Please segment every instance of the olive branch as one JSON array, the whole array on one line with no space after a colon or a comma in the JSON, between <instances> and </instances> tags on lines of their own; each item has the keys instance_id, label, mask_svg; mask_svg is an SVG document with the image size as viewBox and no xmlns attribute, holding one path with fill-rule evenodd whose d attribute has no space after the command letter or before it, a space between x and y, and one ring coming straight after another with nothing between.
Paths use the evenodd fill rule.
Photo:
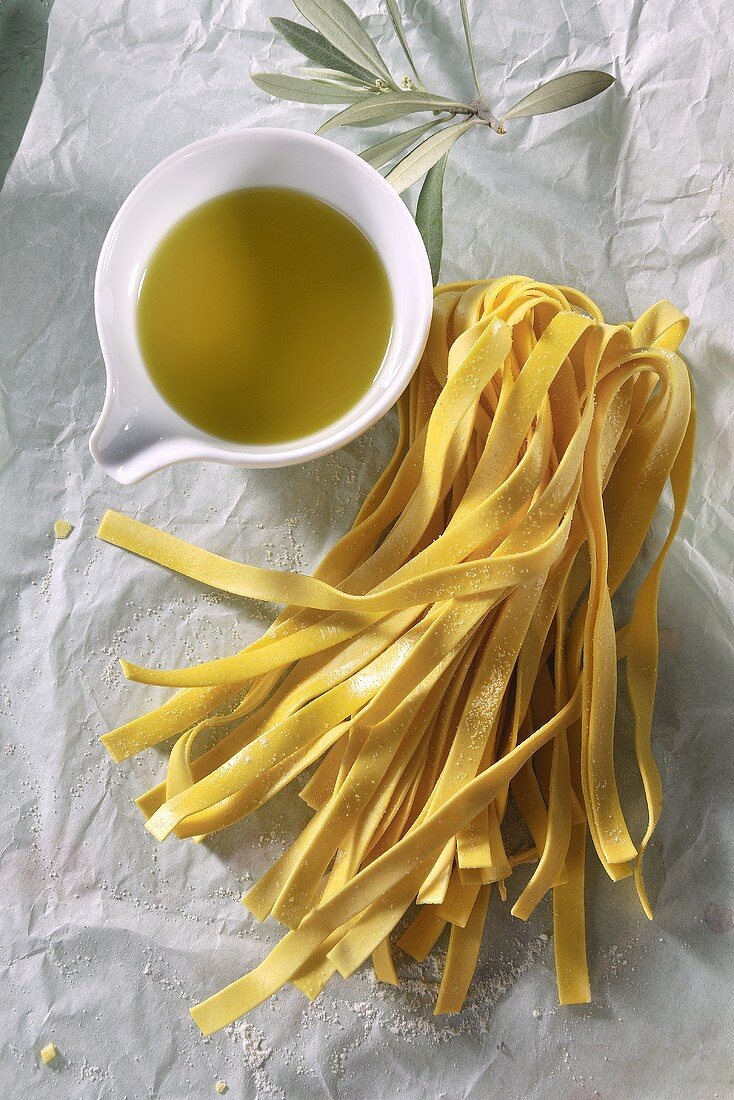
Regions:
<instances>
[{"instance_id":1,"label":"olive branch","mask_svg":"<svg viewBox=\"0 0 734 1100\"><path fill-rule=\"evenodd\" d=\"M423 178L414 216L427 248L434 282L438 280L443 244L443 193L445 170L451 148L471 129L482 126L504 136L508 120L559 111L591 99L615 82L609 73L593 70L574 70L542 83L497 118L488 104L480 83L466 0L458 0L476 96L469 104L427 91L412 55L396 0L383 0L411 74L396 81L375 44L346 0L294 0L295 6L310 26L279 17L270 20L282 38L311 63L299 69L299 76L275 72L253 72L252 79L261 90L277 98L308 104L347 104L319 128L320 135L341 126L378 127L413 115L430 114L430 120L379 141L363 150L360 156L376 169L386 169L385 178L400 194Z\"/></svg>"}]
</instances>

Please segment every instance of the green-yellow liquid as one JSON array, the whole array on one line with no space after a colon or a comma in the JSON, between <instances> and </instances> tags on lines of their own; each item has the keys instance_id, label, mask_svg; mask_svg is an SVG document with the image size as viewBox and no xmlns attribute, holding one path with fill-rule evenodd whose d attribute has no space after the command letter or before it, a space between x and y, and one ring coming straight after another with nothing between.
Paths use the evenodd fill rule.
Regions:
<instances>
[{"instance_id":1,"label":"green-yellow liquid","mask_svg":"<svg viewBox=\"0 0 734 1100\"><path fill-rule=\"evenodd\" d=\"M186 421L223 440L262 445L288 441L311 434L336 421L359 401L374 380L389 344L393 317L390 284L377 253L362 231L335 208L300 192L279 188L255 188L227 193L200 206L175 225L153 253L141 282L137 311L138 340L148 372L163 397Z\"/></svg>"}]
</instances>

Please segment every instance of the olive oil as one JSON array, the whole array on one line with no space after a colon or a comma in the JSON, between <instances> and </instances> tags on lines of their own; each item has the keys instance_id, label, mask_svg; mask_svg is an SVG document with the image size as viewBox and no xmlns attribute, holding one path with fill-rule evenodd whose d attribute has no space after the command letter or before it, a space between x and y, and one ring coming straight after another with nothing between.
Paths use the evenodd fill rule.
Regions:
<instances>
[{"instance_id":1,"label":"olive oil","mask_svg":"<svg viewBox=\"0 0 734 1100\"><path fill-rule=\"evenodd\" d=\"M137 307L138 340L148 372L164 399L191 424L224 440L260 445L282 442L306 436L333 423L358 402L374 380L389 344L393 318L390 285L378 254L361 230L341 212L309 195L283 188L254 188L226 193L196 208L173 227L154 251L141 282Z\"/></svg>"}]
</instances>

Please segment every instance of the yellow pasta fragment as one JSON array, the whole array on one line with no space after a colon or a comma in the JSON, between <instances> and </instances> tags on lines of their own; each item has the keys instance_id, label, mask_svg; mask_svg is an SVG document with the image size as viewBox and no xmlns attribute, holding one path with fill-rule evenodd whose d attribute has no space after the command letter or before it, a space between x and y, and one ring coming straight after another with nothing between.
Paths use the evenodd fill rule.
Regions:
<instances>
[{"instance_id":1,"label":"yellow pasta fragment","mask_svg":"<svg viewBox=\"0 0 734 1100\"><path fill-rule=\"evenodd\" d=\"M398 946L419 962L423 962L437 942L445 928L448 922L437 914L434 906L423 906L419 911L409 926L398 941Z\"/></svg>"},{"instance_id":2,"label":"yellow pasta fragment","mask_svg":"<svg viewBox=\"0 0 734 1100\"><path fill-rule=\"evenodd\" d=\"M658 652L657 604L664 560L683 516L693 462L695 415L688 368L677 353L689 320L665 301L628 323L609 325L598 305L580 291L516 275L437 287L427 346L409 389L398 402L399 434L394 456L360 507L355 523L310 576L265 570L226 558L116 512L105 513L100 538L204 585L247 599L268 599L284 607L264 636L237 654L185 668L160 670L128 660L121 663L128 680L179 688L171 700L101 739L116 762L175 736L161 781L137 799L153 837L197 838L234 824L314 766L299 794L314 816L242 900L260 921L271 914L289 930L259 966L191 1010L204 1035L232 1022L289 983L314 999L337 971L346 978L370 958L378 981L398 984L391 936L413 905L413 917L396 945L422 963L448 926L450 938L435 1012L460 1012L479 957L492 885L523 921L551 893L559 1003L585 1003L591 996L586 955L585 870L586 835L612 882L633 875L643 910L653 916L642 877L642 859L662 809L662 786L651 746ZM634 750L647 804L647 828L636 840L626 822L615 771L618 664L623 658L634 721ZM633 600L630 623L616 623L614 597L632 569L668 480L673 494L673 522ZM518 815L533 843L514 837Z\"/></svg>"},{"instance_id":3,"label":"yellow pasta fragment","mask_svg":"<svg viewBox=\"0 0 734 1100\"><path fill-rule=\"evenodd\" d=\"M460 1012L467 995L478 957L487 911L490 892L490 885L485 885L480 888L465 927L452 925L446 962L435 1008L435 1015Z\"/></svg>"},{"instance_id":4,"label":"yellow pasta fragment","mask_svg":"<svg viewBox=\"0 0 734 1100\"><path fill-rule=\"evenodd\" d=\"M394 964L390 947L390 942L387 938L372 952L372 960L374 972L377 981L395 986L399 984L398 976Z\"/></svg>"}]
</instances>

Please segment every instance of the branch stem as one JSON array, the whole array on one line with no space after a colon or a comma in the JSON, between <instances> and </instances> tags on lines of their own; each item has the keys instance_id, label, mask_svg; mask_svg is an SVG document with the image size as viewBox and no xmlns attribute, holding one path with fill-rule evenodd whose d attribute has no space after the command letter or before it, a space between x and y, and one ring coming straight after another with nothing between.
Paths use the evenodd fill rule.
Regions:
<instances>
[{"instance_id":1,"label":"branch stem","mask_svg":"<svg viewBox=\"0 0 734 1100\"><path fill-rule=\"evenodd\" d=\"M501 121L495 116L487 105L478 99L475 99L468 105L471 111L479 119L488 125L492 130L501 135L506 134L506 130Z\"/></svg>"}]
</instances>

